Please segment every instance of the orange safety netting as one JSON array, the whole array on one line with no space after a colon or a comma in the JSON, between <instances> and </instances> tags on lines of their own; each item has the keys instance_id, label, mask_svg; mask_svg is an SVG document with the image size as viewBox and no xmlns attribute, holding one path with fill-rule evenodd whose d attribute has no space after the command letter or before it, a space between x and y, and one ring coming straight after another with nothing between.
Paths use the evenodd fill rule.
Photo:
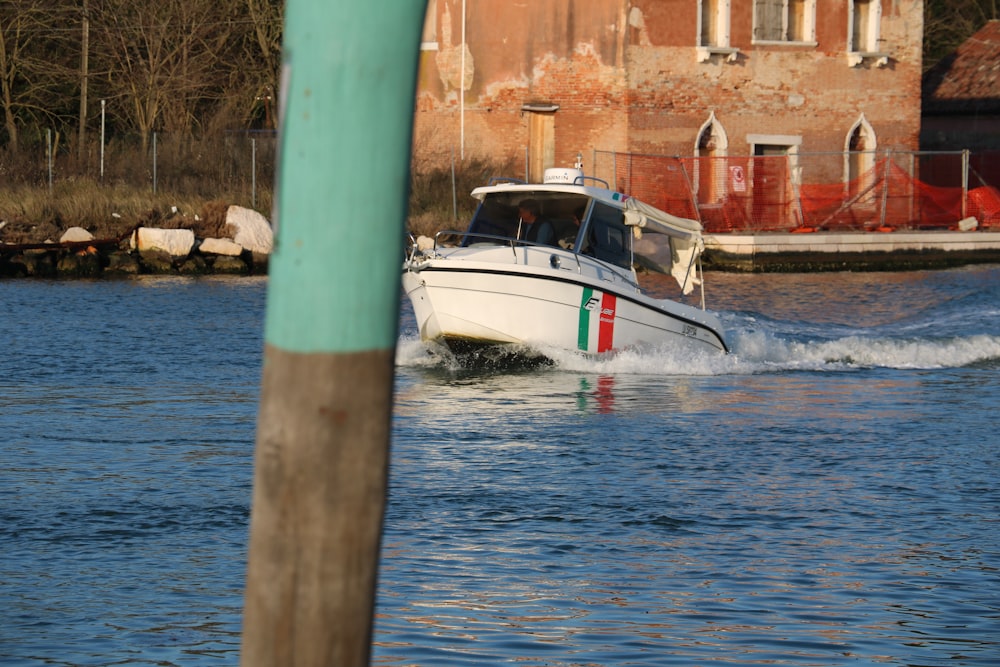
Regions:
<instances>
[{"instance_id":1,"label":"orange safety netting","mask_svg":"<svg viewBox=\"0 0 1000 667\"><path fill-rule=\"evenodd\" d=\"M874 231L1000 228L1000 189L988 184L966 189L960 185L937 185L919 179L916 174L923 171L931 180L961 183L954 154L926 155L901 154L875 159L873 154L777 155L773 156L685 158L614 153L610 165L605 157L597 168L613 188L676 215L701 220L707 232L716 233L840 231ZM848 164L859 175L846 182L836 180ZM862 170L865 159L871 166Z\"/></svg>"},{"instance_id":2,"label":"orange safety netting","mask_svg":"<svg viewBox=\"0 0 1000 667\"><path fill-rule=\"evenodd\" d=\"M682 217L697 218L697 212L690 182L683 165L678 159L659 156L627 154L614 163L612 188L625 193L660 209Z\"/></svg>"},{"instance_id":3,"label":"orange safety netting","mask_svg":"<svg viewBox=\"0 0 1000 667\"><path fill-rule=\"evenodd\" d=\"M968 194L969 207L968 214L977 218L980 227L991 228L1000 228L1000 189L990 186L981 186L972 190Z\"/></svg>"}]
</instances>

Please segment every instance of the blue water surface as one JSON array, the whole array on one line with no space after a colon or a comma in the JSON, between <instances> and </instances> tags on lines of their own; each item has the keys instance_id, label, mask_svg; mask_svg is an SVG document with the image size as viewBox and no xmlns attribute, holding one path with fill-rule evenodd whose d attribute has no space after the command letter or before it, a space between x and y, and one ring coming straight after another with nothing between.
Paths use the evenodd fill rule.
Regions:
<instances>
[{"instance_id":1,"label":"blue water surface","mask_svg":"<svg viewBox=\"0 0 1000 667\"><path fill-rule=\"evenodd\" d=\"M1000 368L1000 268L982 267L933 272L707 276L709 305L722 312L734 354L679 359L668 350L635 351L599 361L563 356L551 368L499 371L461 370L419 343L405 307L398 350L390 498L386 516L372 663L384 665L546 665L855 664L953 666L1000 664L1000 447L996 439ZM266 278L157 278L94 282L0 281L0 663L7 665L238 665Z\"/></svg>"}]
</instances>

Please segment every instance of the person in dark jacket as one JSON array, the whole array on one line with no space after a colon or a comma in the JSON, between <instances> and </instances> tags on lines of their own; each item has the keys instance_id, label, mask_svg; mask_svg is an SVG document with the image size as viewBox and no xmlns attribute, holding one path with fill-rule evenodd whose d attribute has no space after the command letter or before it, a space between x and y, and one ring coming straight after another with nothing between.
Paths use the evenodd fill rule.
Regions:
<instances>
[{"instance_id":1,"label":"person in dark jacket","mask_svg":"<svg viewBox=\"0 0 1000 667\"><path fill-rule=\"evenodd\" d=\"M535 199L527 199L519 203L519 219L520 239L540 244L551 245L555 242L554 228L550 222L540 219L540 205Z\"/></svg>"}]
</instances>

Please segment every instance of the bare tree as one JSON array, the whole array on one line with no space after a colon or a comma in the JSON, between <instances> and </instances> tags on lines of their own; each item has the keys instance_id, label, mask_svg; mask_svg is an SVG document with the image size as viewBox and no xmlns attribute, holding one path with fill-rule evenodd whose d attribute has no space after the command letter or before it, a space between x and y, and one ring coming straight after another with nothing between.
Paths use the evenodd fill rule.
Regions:
<instances>
[{"instance_id":1,"label":"bare tree","mask_svg":"<svg viewBox=\"0 0 1000 667\"><path fill-rule=\"evenodd\" d=\"M184 34L178 41L178 75L183 83L165 103L163 121L164 129L190 135L228 94L229 73L239 65L230 60L230 45L236 37L234 33L238 25L233 19L233 0L187 0L179 4L175 22L177 29Z\"/></svg>"},{"instance_id":2,"label":"bare tree","mask_svg":"<svg viewBox=\"0 0 1000 667\"><path fill-rule=\"evenodd\" d=\"M203 108L202 118L205 128L212 131L230 130L238 128L273 128L275 98L281 57L282 11L282 0L219 0L226 3L226 10L231 18L226 26L226 39L217 46L220 57L213 109Z\"/></svg>"},{"instance_id":3,"label":"bare tree","mask_svg":"<svg viewBox=\"0 0 1000 667\"><path fill-rule=\"evenodd\" d=\"M57 28L66 13L66 7L42 0L9 0L0 4L0 101L3 107L3 125L8 149L16 153L21 142L21 130L26 127L62 126L65 113L65 101L60 100L62 89L73 83L66 60L69 56L66 39L68 33Z\"/></svg>"},{"instance_id":4,"label":"bare tree","mask_svg":"<svg viewBox=\"0 0 1000 667\"><path fill-rule=\"evenodd\" d=\"M925 16L924 35L924 70L928 69L953 51L967 39L985 25L987 21L1000 18L1000 0L925 0L924 11Z\"/></svg>"},{"instance_id":5,"label":"bare tree","mask_svg":"<svg viewBox=\"0 0 1000 667\"><path fill-rule=\"evenodd\" d=\"M225 93L226 72L239 65L224 61L232 35L232 2L213 0L95 0L99 5L92 20L92 31L100 34L104 60L104 84L109 97L117 101L124 124L139 134L143 149L147 148L151 133L158 128L190 135L199 125L200 120Z\"/></svg>"},{"instance_id":6,"label":"bare tree","mask_svg":"<svg viewBox=\"0 0 1000 667\"><path fill-rule=\"evenodd\" d=\"M247 90L251 93L249 107L244 107L244 116L247 123L252 124L255 119L267 129L275 129L276 119L276 98L281 63L282 41L282 13L283 3L279 0L240 0L244 3L251 29L249 39L244 43L243 58L254 65L246 71Z\"/></svg>"},{"instance_id":7,"label":"bare tree","mask_svg":"<svg viewBox=\"0 0 1000 667\"><path fill-rule=\"evenodd\" d=\"M89 79L89 13L87 0L82 0L81 22L80 73L80 89L78 135L78 156L82 158L85 150L88 107Z\"/></svg>"}]
</instances>

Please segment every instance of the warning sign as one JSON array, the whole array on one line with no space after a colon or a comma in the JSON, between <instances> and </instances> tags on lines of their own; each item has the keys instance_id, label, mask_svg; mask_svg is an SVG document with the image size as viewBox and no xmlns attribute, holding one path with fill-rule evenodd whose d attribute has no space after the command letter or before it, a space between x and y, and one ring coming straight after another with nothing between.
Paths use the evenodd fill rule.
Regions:
<instances>
[{"instance_id":1,"label":"warning sign","mask_svg":"<svg viewBox=\"0 0 1000 667\"><path fill-rule=\"evenodd\" d=\"M745 171L742 166L731 166L730 170L732 187L732 191L737 192L746 192L746 182Z\"/></svg>"}]
</instances>

